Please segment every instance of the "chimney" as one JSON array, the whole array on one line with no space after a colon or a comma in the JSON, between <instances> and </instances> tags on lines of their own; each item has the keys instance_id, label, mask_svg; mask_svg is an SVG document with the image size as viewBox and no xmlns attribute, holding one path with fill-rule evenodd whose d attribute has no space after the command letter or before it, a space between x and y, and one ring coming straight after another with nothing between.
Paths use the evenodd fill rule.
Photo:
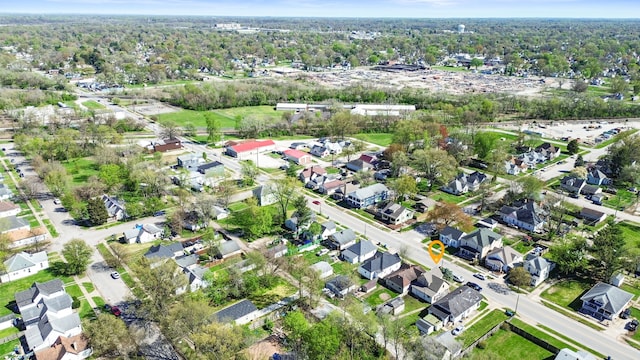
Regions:
<instances>
[{"instance_id":1,"label":"chimney","mask_svg":"<svg viewBox=\"0 0 640 360\"><path fill-rule=\"evenodd\" d=\"M75 351L79 351L78 350L77 342L75 340L71 345L71 346Z\"/></svg>"}]
</instances>

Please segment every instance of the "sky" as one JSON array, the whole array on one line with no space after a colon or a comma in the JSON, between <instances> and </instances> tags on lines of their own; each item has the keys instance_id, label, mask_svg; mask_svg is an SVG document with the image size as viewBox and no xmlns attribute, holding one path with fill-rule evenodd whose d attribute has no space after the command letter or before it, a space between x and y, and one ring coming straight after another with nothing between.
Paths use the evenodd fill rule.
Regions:
<instances>
[{"instance_id":1,"label":"sky","mask_svg":"<svg viewBox=\"0 0 640 360\"><path fill-rule=\"evenodd\" d=\"M571 18L640 18L640 1L636 0L0 0L0 13L20 13L43 14L62 13L97 14L160 15L246 16L299 17L340 17L433 18Z\"/></svg>"}]
</instances>

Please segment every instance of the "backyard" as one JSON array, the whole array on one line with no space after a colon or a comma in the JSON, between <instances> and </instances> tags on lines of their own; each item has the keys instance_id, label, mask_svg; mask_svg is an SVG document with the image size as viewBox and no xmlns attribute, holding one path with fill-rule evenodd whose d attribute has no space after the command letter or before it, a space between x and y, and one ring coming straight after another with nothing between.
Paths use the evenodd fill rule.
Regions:
<instances>
[{"instance_id":1,"label":"backyard","mask_svg":"<svg viewBox=\"0 0 640 360\"><path fill-rule=\"evenodd\" d=\"M390 145L392 142L393 133L360 133L353 136L357 139L370 143L385 147Z\"/></svg>"},{"instance_id":2,"label":"backyard","mask_svg":"<svg viewBox=\"0 0 640 360\"><path fill-rule=\"evenodd\" d=\"M486 340L486 346L482 349L476 347L471 354L471 360L478 356L482 356L482 358L513 359L554 359L554 354L528 340L509 330L500 329Z\"/></svg>"},{"instance_id":3,"label":"backyard","mask_svg":"<svg viewBox=\"0 0 640 360\"><path fill-rule=\"evenodd\" d=\"M72 278L56 276L51 269L45 269L33 275L20 279L6 283L0 284L0 304L3 304L0 308L0 316L7 315L12 312L12 307L11 303L15 301L15 293L20 291L27 290L35 282L42 283L53 279L57 277L61 279L66 284L73 281Z\"/></svg>"},{"instance_id":4,"label":"backyard","mask_svg":"<svg viewBox=\"0 0 640 360\"><path fill-rule=\"evenodd\" d=\"M543 292L542 292L541 297L569 310L578 311L581 306L580 296L593 286L591 283L585 280L569 280L567 281L560 282L552 286Z\"/></svg>"},{"instance_id":5,"label":"backyard","mask_svg":"<svg viewBox=\"0 0 640 360\"><path fill-rule=\"evenodd\" d=\"M474 323L467 329L464 330L458 338L458 340L462 342L464 347L468 346L485 334L494 327L499 324L508 318L503 311L497 309L490 312L486 315Z\"/></svg>"}]
</instances>

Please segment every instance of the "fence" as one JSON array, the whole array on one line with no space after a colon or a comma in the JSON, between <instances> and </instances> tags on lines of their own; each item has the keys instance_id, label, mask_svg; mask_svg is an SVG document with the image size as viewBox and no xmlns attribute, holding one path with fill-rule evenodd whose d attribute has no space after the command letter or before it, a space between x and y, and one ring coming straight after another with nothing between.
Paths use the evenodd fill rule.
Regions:
<instances>
[{"instance_id":1,"label":"fence","mask_svg":"<svg viewBox=\"0 0 640 360\"><path fill-rule=\"evenodd\" d=\"M495 326L482 336L479 338L466 348L461 351L459 355L452 357L455 358L460 358L469 353L476 347L479 342L484 340L491 336L496 332L499 330L502 325L506 320L499 323L499 324Z\"/></svg>"}]
</instances>

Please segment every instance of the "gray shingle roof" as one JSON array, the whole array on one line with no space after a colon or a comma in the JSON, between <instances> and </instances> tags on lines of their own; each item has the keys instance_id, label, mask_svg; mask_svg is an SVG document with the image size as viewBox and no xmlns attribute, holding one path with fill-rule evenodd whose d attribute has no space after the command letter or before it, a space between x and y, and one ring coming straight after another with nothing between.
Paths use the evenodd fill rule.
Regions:
<instances>
[{"instance_id":1,"label":"gray shingle roof","mask_svg":"<svg viewBox=\"0 0 640 360\"><path fill-rule=\"evenodd\" d=\"M359 189L348 195L361 200L376 196L376 194L388 192L388 188L384 185L379 183L378 183Z\"/></svg>"},{"instance_id":2,"label":"gray shingle roof","mask_svg":"<svg viewBox=\"0 0 640 360\"><path fill-rule=\"evenodd\" d=\"M22 228L29 225L29 221L23 218L19 218L15 216L8 216L0 219L0 232L6 232Z\"/></svg>"},{"instance_id":3,"label":"gray shingle roof","mask_svg":"<svg viewBox=\"0 0 640 360\"><path fill-rule=\"evenodd\" d=\"M457 229L449 226L447 226L439 233L443 236L445 236L454 239L460 239L465 233L460 230Z\"/></svg>"},{"instance_id":4,"label":"gray shingle roof","mask_svg":"<svg viewBox=\"0 0 640 360\"><path fill-rule=\"evenodd\" d=\"M159 245L153 246L145 253L144 257L148 259L159 258L173 258L176 252L183 250L182 243L176 242L168 245Z\"/></svg>"},{"instance_id":5,"label":"gray shingle roof","mask_svg":"<svg viewBox=\"0 0 640 360\"><path fill-rule=\"evenodd\" d=\"M185 268L197 264L198 259L198 255L196 254L190 254L192 255L184 256L175 259L176 262L180 267Z\"/></svg>"},{"instance_id":6,"label":"gray shingle roof","mask_svg":"<svg viewBox=\"0 0 640 360\"><path fill-rule=\"evenodd\" d=\"M241 301L221 310L214 314L214 317L220 322L226 323L234 321L253 312L258 310L256 306L248 299L245 299Z\"/></svg>"},{"instance_id":7,"label":"gray shingle roof","mask_svg":"<svg viewBox=\"0 0 640 360\"><path fill-rule=\"evenodd\" d=\"M457 317L473 306L481 301L482 297L479 292L474 290L467 286L462 286L447 295L433 304L431 312L442 320L443 315L448 316Z\"/></svg>"},{"instance_id":8,"label":"gray shingle roof","mask_svg":"<svg viewBox=\"0 0 640 360\"><path fill-rule=\"evenodd\" d=\"M17 304L19 308L32 303L39 293L46 297L51 295L57 292L64 290L64 285L61 280L56 278L46 282L42 283L35 282L29 289L19 292L15 293L15 299Z\"/></svg>"},{"instance_id":9,"label":"gray shingle roof","mask_svg":"<svg viewBox=\"0 0 640 360\"><path fill-rule=\"evenodd\" d=\"M476 242L480 247L484 248L488 246L502 238L502 236L486 228L480 228L462 237L466 240Z\"/></svg>"},{"instance_id":10,"label":"gray shingle roof","mask_svg":"<svg viewBox=\"0 0 640 360\"><path fill-rule=\"evenodd\" d=\"M332 235L331 235L335 242L336 242L341 245L347 244L348 243L356 239L356 236L352 229L348 228L343 230Z\"/></svg>"},{"instance_id":11,"label":"gray shingle roof","mask_svg":"<svg viewBox=\"0 0 640 360\"><path fill-rule=\"evenodd\" d=\"M370 259L361 265L363 269L367 270L370 273L379 273L401 262L400 257L396 254L391 254L387 252L377 252L374 257Z\"/></svg>"},{"instance_id":12,"label":"gray shingle roof","mask_svg":"<svg viewBox=\"0 0 640 360\"><path fill-rule=\"evenodd\" d=\"M220 243L218 249L220 253L220 254L224 256L235 252L241 250L241 249L238 243L234 240L230 240Z\"/></svg>"},{"instance_id":13,"label":"gray shingle roof","mask_svg":"<svg viewBox=\"0 0 640 360\"><path fill-rule=\"evenodd\" d=\"M371 252L372 251L376 250L377 248L371 241L367 240L362 240L344 250L344 252L348 252L352 253L357 256L360 256Z\"/></svg>"},{"instance_id":14,"label":"gray shingle roof","mask_svg":"<svg viewBox=\"0 0 640 360\"><path fill-rule=\"evenodd\" d=\"M16 254L8 259L4 262L5 268L7 273L21 270L29 268L41 262L47 261L47 255L45 251L41 251L33 254L22 252Z\"/></svg>"},{"instance_id":15,"label":"gray shingle roof","mask_svg":"<svg viewBox=\"0 0 640 360\"><path fill-rule=\"evenodd\" d=\"M612 285L600 282L591 288L588 292L583 295L580 299L587 302L593 300L602 304L604 309L613 314L619 313L633 297L633 295Z\"/></svg>"}]
</instances>

